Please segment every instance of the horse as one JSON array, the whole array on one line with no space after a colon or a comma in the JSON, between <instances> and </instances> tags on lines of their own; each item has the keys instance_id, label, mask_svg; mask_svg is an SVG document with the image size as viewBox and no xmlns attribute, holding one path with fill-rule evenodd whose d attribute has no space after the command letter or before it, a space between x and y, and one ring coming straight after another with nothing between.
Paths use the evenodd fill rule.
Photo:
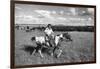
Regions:
<instances>
[{"instance_id":1,"label":"horse","mask_svg":"<svg viewBox=\"0 0 100 69\"><path fill-rule=\"evenodd\" d=\"M61 45L61 42L64 41L68 42L69 41L73 41L71 37L68 33L61 33L63 34L59 34L55 36L55 40L53 41L55 41L55 45L51 54L52 57L55 52L55 50L59 50L60 52L61 53L57 54L56 58L57 56L57 58L60 57L60 56L62 52L61 47L60 49Z\"/></svg>"},{"instance_id":2,"label":"horse","mask_svg":"<svg viewBox=\"0 0 100 69\"><path fill-rule=\"evenodd\" d=\"M52 57L55 52L55 50L59 50L60 52L57 56L57 58L60 57L60 56L62 52L61 48L60 50L61 44L60 46L61 43L60 42L64 41L68 42L66 41L73 41L71 37L68 33L61 33L63 34L59 34L55 36L54 37L54 41L52 38L51 42L53 42L48 44L46 41L46 40L45 36L36 36L31 38L31 41L34 41L34 39L37 45L36 49L34 50L32 54L34 54L36 51L37 49L38 51L39 52L41 57L43 58L43 54L41 52L44 46L45 47L49 49L53 49L51 55ZM52 46L51 47L51 45L52 45Z\"/></svg>"},{"instance_id":3,"label":"horse","mask_svg":"<svg viewBox=\"0 0 100 69\"><path fill-rule=\"evenodd\" d=\"M31 38L31 41L35 41L35 42L37 45L36 49L33 51L32 56L36 51L37 49L38 51L39 52L41 57L43 58L43 54L41 53L42 49L45 44L45 37L43 36L35 36Z\"/></svg>"},{"instance_id":4,"label":"horse","mask_svg":"<svg viewBox=\"0 0 100 69\"><path fill-rule=\"evenodd\" d=\"M43 48L50 48L51 44L50 45L47 41L46 43L46 37L44 36L35 36L31 38L31 41L35 41L35 42L37 46L33 52L32 55L37 51L35 50L37 50L42 58L44 57L41 51L42 51Z\"/></svg>"}]
</instances>

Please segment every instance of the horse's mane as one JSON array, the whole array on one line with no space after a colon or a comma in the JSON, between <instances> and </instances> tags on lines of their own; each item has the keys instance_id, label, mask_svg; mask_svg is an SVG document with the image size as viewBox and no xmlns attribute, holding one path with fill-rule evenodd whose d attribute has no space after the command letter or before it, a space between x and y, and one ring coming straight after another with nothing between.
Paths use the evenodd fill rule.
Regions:
<instances>
[{"instance_id":1,"label":"horse's mane","mask_svg":"<svg viewBox=\"0 0 100 69\"><path fill-rule=\"evenodd\" d=\"M72 41L71 36L68 32L67 33L63 33L63 35L65 38L70 40L71 41Z\"/></svg>"},{"instance_id":2,"label":"horse's mane","mask_svg":"<svg viewBox=\"0 0 100 69\"><path fill-rule=\"evenodd\" d=\"M32 37L31 39L32 41L35 40L35 37Z\"/></svg>"},{"instance_id":3,"label":"horse's mane","mask_svg":"<svg viewBox=\"0 0 100 69\"><path fill-rule=\"evenodd\" d=\"M68 35L68 31L67 33L63 33L63 37L64 36L67 38L69 34Z\"/></svg>"}]
</instances>

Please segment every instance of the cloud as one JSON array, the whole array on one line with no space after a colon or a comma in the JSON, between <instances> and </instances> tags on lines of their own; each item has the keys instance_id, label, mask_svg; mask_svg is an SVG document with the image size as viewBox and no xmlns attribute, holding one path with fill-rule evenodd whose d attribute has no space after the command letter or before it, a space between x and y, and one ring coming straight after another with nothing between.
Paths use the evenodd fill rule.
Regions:
<instances>
[{"instance_id":1,"label":"cloud","mask_svg":"<svg viewBox=\"0 0 100 69\"><path fill-rule=\"evenodd\" d=\"M21 10L23 8L15 6L15 9Z\"/></svg>"}]
</instances>

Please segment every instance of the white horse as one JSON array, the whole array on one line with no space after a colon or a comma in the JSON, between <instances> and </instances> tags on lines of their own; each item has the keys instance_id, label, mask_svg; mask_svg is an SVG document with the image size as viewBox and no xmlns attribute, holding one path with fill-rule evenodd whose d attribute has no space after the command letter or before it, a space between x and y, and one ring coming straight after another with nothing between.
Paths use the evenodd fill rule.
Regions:
<instances>
[{"instance_id":1,"label":"white horse","mask_svg":"<svg viewBox=\"0 0 100 69\"><path fill-rule=\"evenodd\" d=\"M36 37L32 37L31 39L33 42L34 40L37 45L36 49L33 51L32 56L36 51L38 48L38 52L39 52L41 57L43 58L43 54L41 52L44 45L45 47L46 40L45 42L45 37L43 36L34 36Z\"/></svg>"}]
</instances>

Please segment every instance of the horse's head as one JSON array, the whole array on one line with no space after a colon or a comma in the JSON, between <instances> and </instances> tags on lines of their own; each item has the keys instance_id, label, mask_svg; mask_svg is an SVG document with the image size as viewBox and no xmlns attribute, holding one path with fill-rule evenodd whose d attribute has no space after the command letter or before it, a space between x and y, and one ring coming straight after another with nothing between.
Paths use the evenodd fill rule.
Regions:
<instances>
[{"instance_id":1,"label":"horse's head","mask_svg":"<svg viewBox=\"0 0 100 69\"><path fill-rule=\"evenodd\" d=\"M63 35L63 39L65 39L67 41L73 41L70 34L66 33L61 34Z\"/></svg>"},{"instance_id":2,"label":"horse's head","mask_svg":"<svg viewBox=\"0 0 100 69\"><path fill-rule=\"evenodd\" d=\"M71 37L68 33L64 33L56 35L59 36L61 41L73 41Z\"/></svg>"},{"instance_id":3,"label":"horse's head","mask_svg":"<svg viewBox=\"0 0 100 69\"><path fill-rule=\"evenodd\" d=\"M35 37L32 37L31 40L34 41L35 39Z\"/></svg>"},{"instance_id":4,"label":"horse's head","mask_svg":"<svg viewBox=\"0 0 100 69\"><path fill-rule=\"evenodd\" d=\"M64 38L63 35L64 34L58 34L57 36L59 37L62 42Z\"/></svg>"}]
</instances>

